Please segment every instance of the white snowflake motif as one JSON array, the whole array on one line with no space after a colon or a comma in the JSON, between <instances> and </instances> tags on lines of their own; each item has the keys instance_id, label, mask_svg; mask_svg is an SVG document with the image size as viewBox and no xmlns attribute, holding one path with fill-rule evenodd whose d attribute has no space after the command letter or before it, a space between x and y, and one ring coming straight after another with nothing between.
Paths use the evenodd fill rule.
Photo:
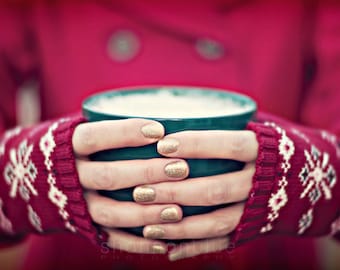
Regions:
<instances>
[{"instance_id":1,"label":"white snowflake motif","mask_svg":"<svg viewBox=\"0 0 340 270\"><path fill-rule=\"evenodd\" d=\"M19 192L22 198L26 201L28 201L30 197L30 194L37 196L38 194L37 190L34 188L33 184L37 176L37 170L34 164L30 158L31 154L33 150L33 144L27 146L27 140L22 141L17 149L10 149L9 155L10 159L6 166L4 170L4 177L7 184L11 186L9 194L11 198L15 198L19 188Z\"/></svg>"},{"instance_id":2,"label":"white snowflake motif","mask_svg":"<svg viewBox=\"0 0 340 270\"><path fill-rule=\"evenodd\" d=\"M299 226L298 234L303 234L307 228L311 226L313 219L313 215L314 205L318 202L320 198L324 195L326 200L330 200L332 197L332 193L331 189L335 186L337 180L335 171L333 167L329 162L329 154L325 152L322 153L312 144L310 152L306 150L304 152L306 158L306 162L299 174L300 181L303 187L305 187L303 191L300 195L300 200L308 196L311 205L307 212L303 214L299 221L298 228Z\"/></svg>"},{"instance_id":3,"label":"white snowflake motif","mask_svg":"<svg viewBox=\"0 0 340 270\"><path fill-rule=\"evenodd\" d=\"M11 221L8 219L3 210L3 202L1 198L0 199L0 228L6 233L10 234L14 234L14 233Z\"/></svg>"},{"instance_id":4,"label":"white snowflake motif","mask_svg":"<svg viewBox=\"0 0 340 270\"><path fill-rule=\"evenodd\" d=\"M288 198L285 190L285 186L281 186L277 193L273 194L271 194L271 197L268 203L269 206L272 211L269 213L268 218L270 221L274 221L278 216L279 215L278 213L281 208L287 204Z\"/></svg>"},{"instance_id":5,"label":"white snowflake motif","mask_svg":"<svg viewBox=\"0 0 340 270\"><path fill-rule=\"evenodd\" d=\"M325 152L321 155L320 151L313 145L310 152L306 150L304 152L306 159L306 163L300 172L299 177L302 184L305 188L301 194L300 199L304 198L308 195L310 201L313 206L321 198L323 194L327 200L331 199L332 197L331 189L333 188L337 181L336 177L336 173L332 165L329 164L329 154Z\"/></svg>"}]
</instances>

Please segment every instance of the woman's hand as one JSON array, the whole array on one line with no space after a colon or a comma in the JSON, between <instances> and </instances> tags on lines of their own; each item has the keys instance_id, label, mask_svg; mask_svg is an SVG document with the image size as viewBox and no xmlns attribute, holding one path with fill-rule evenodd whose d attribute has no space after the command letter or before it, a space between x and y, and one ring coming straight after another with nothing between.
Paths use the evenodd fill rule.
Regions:
<instances>
[{"instance_id":1,"label":"woman's hand","mask_svg":"<svg viewBox=\"0 0 340 270\"><path fill-rule=\"evenodd\" d=\"M167 253L167 247L163 242L132 235L115 228L122 227L134 227L152 224L160 224L179 221L182 217L182 212L180 207L173 203L156 205L141 205L134 202L122 202L107 198L99 195L95 190L116 190L141 185L148 185L162 181L179 180L187 177L189 170L186 162L178 158L103 162L90 161L87 156L100 150L147 145L156 142L164 136L164 127L159 123L154 121L139 119L129 119L127 120L104 121L80 124L75 130L72 140L80 182L83 187L90 214L94 222L104 227L109 236L108 245L113 248L136 253Z\"/></svg>"},{"instance_id":2,"label":"woman's hand","mask_svg":"<svg viewBox=\"0 0 340 270\"><path fill-rule=\"evenodd\" d=\"M234 230L239 222L243 212L244 202L247 198L252 185L252 180L255 170L255 163L258 152L258 145L255 134L250 131L187 131L168 135L158 142L158 150L160 154L173 158L219 158L239 160L246 163L244 169L240 171L213 176L197 178L174 182L164 182L135 188L134 193L136 202L142 193L150 193L154 194L147 203L144 197L143 203L161 204L198 205L217 205L229 203L233 205L205 214L187 217L177 223L150 225L145 227L143 232L145 237L151 239L198 239L174 248L169 255L170 260L174 260L193 256L205 253L223 250L228 246L228 234Z\"/></svg>"}]
</instances>

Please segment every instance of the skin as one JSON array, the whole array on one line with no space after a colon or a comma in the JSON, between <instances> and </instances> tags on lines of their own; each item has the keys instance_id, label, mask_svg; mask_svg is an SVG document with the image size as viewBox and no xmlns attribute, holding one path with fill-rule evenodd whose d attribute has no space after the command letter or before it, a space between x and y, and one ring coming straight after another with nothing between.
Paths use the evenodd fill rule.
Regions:
<instances>
[{"instance_id":1,"label":"skin","mask_svg":"<svg viewBox=\"0 0 340 270\"><path fill-rule=\"evenodd\" d=\"M112 248L134 253L157 253L153 247L162 247L165 253L168 248L161 238L172 239L196 239L193 241L179 245L172 249L168 256L170 260L176 260L225 249L228 245L228 234L233 231L239 222L244 209L244 202L247 198L252 185L252 180L255 170L255 163L258 151L258 145L255 134L250 131L188 131L176 133L163 137L164 133L156 138L150 138L143 135L142 128L149 124L161 125L155 121L140 119L129 119L127 120L105 121L79 124L75 130L72 140L80 182L83 187L90 214L94 222L102 226L107 232L109 236L108 245ZM167 164L178 161L185 162L183 158L222 158L233 159L245 162L246 166L241 171L219 175L186 180L187 176L179 177L170 177L166 175L164 169ZM178 144L177 150L171 153L159 153L167 157L158 159L102 162L89 161L88 155L101 150L146 145L170 138L177 140ZM134 202L120 202L99 195L95 190L114 190L136 186L147 186L153 188L156 195L153 201L140 203ZM220 209L210 213L183 218L180 205L217 205L223 203L234 203L233 206ZM138 237L119 230L118 227L134 227L145 226L144 237ZM175 207L178 213L178 220L161 220L161 213L164 209ZM153 225L164 229L164 235L159 239L150 239L146 233ZM132 214L126 216L127 211Z\"/></svg>"}]
</instances>

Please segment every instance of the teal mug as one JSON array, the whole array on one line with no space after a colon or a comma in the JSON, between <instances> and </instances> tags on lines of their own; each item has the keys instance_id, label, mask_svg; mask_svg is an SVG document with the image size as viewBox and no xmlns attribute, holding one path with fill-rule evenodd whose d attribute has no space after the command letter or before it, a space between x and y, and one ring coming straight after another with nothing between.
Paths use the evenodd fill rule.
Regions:
<instances>
[{"instance_id":1,"label":"teal mug","mask_svg":"<svg viewBox=\"0 0 340 270\"><path fill-rule=\"evenodd\" d=\"M254 100L247 96L221 89L200 87L176 86L161 87L157 86L118 89L99 93L86 98L82 106L84 116L88 121L117 120L132 118L145 118L155 120L161 123L165 129L165 134L188 130L243 130L256 112L257 106ZM190 169L189 178L208 176L241 170L245 164L236 160L222 159L186 159ZM144 159L163 157L157 153L157 143L140 147L132 147L101 151L91 155L90 160L101 161ZM121 201L133 201L133 188L111 191L99 191L103 195ZM182 206L183 216L207 213L223 206ZM137 235L142 235L142 227L136 228L126 228L125 230Z\"/></svg>"}]
</instances>

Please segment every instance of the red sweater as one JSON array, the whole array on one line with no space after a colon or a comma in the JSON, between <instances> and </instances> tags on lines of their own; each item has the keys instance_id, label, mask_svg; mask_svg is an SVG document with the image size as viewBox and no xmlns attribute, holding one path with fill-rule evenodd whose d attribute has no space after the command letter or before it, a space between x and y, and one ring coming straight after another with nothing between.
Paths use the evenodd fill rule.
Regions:
<instances>
[{"instance_id":1,"label":"red sweater","mask_svg":"<svg viewBox=\"0 0 340 270\"><path fill-rule=\"evenodd\" d=\"M49 1L45 0L29 5L0 5L0 24L2 28L0 36L0 128L3 132L0 139L0 238L3 244L13 243L29 234L44 235L34 237L23 269L57 269L75 267L90 269L95 265L107 269L127 263L150 268L154 265L200 269L220 265L234 269L267 268L294 268L317 269L318 265L313 247L313 237L331 235L340 238L340 186L339 182L340 162L339 136L340 132L340 119L337 114L340 102L340 68L338 62L340 55L340 35L334 30L340 27L340 5L325 1L321 4L306 4L302 1L287 2L226 0L202 1L83 1ZM68 113L79 111L81 102L86 96L102 89L141 84L174 84L211 86L229 89L237 89L257 100L260 110L265 112L247 127L256 132L260 147L253 184L241 221L231 238L230 252L222 252L169 264L164 256L156 255L133 255L120 252L109 253L101 244L105 239L99 230L92 224L78 179L71 144L72 131L82 118ZM28 128L13 128L16 124L16 93L21 83L32 78L38 81L42 123Z\"/></svg>"}]
</instances>

